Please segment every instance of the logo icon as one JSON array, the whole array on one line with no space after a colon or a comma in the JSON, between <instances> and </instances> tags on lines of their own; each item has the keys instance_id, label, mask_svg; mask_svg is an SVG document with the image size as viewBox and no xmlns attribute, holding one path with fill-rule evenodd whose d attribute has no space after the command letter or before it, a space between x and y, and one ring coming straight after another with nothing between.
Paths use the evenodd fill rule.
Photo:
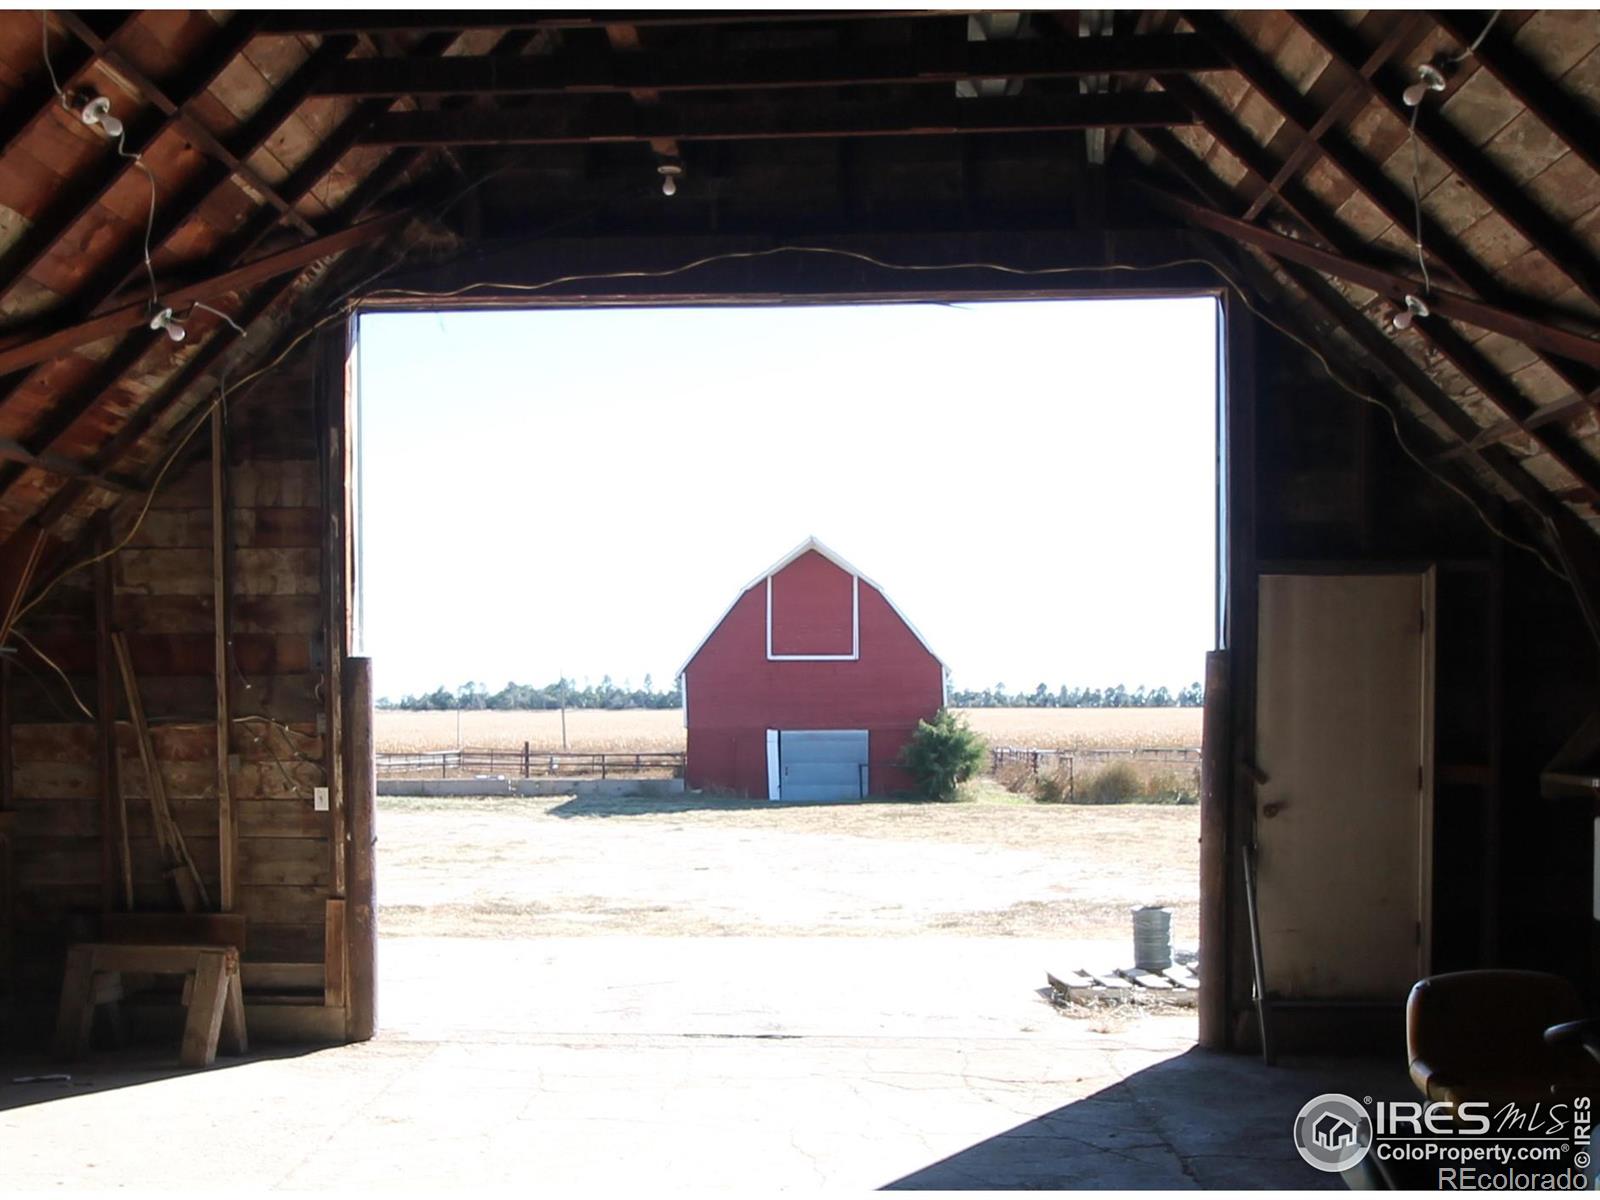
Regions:
<instances>
[{"instance_id":1,"label":"logo icon","mask_svg":"<svg viewBox=\"0 0 1600 1200\"><path fill-rule=\"evenodd\" d=\"M1338 1093L1328 1093L1316 1097L1303 1106L1296 1118L1293 1129L1293 1138L1297 1149L1307 1163L1318 1170L1331 1173L1343 1171L1357 1164L1367 1155L1373 1140L1373 1124L1362 1105L1351 1097Z\"/></svg>"}]
</instances>

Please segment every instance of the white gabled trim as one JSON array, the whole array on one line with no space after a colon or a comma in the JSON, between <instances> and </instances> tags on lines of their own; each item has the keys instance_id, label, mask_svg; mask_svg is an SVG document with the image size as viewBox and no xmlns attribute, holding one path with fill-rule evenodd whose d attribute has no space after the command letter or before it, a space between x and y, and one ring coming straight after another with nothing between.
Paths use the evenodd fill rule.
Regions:
<instances>
[{"instance_id":1,"label":"white gabled trim","mask_svg":"<svg viewBox=\"0 0 1600 1200\"><path fill-rule=\"evenodd\" d=\"M846 654L774 654L773 649L773 608L772 581L776 571L766 575L766 657L768 661L858 661L860 656L859 595L860 577L858 573L851 572L852 592L852 650Z\"/></svg>"},{"instance_id":2,"label":"white gabled trim","mask_svg":"<svg viewBox=\"0 0 1600 1200\"><path fill-rule=\"evenodd\" d=\"M948 667L917 628L881 586L858 570L841 556L812 536L808 538L741 588L733 600L712 625L680 667L676 677L681 680L687 668L738 603L748 591L767 580L808 551L814 551L853 576L856 582L857 605L856 622L857 639L855 645L856 655L827 657L859 658L859 584L863 582L874 588L924 648L940 665L945 674L945 699L948 700ZM771 657L770 629L770 589L768 603L768 656Z\"/></svg>"}]
</instances>

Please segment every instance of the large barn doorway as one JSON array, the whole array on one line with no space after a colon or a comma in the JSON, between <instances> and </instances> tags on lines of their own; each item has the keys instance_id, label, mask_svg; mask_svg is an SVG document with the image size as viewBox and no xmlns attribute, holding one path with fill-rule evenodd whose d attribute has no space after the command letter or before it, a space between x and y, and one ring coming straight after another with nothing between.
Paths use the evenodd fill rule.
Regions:
<instances>
[{"instance_id":1,"label":"large barn doorway","mask_svg":"<svg viewBox=\"0 0 1600 1200\"><path fill-rule=\"evenodd\" d=\"M893 1054L935 1038L959 1045L957 1075L1029 1078L1023 1107L1059 1106L1071 1078L1098 1081L1107 1051L1163 1062L1193 1047L1200 912L1198 684L1219 628L1220 301L1206 295L1115 300L980 300L959 304L366 316L359 346L358 644L376 663L380 781L381 1026L395 1036L482 1044L505 1036L594 1038L643 1056L615 1069L652 1074L662 1038L794 1041L798 1076L860 1078L868 1039ZM697 716L720 701L691 673L683 712L683 657L747 603L763 641L747 671L844 669L868 653L868 604L877 587L949 668L942 700L986 740L981 768L954 803L918 803L889 781L900 751L863 720L748 713L755 736L728 751L740 787L697 786L691 767ZM849 550L846 617L782 626L784 550L809 535ZM1139 965L1134 909L1166 910L1171 966ZM1092 342L1114 337L1164 352L1124 355L1116 378L1090 371ZM1140 656L1178 624L1189 631L1182 658L1164 675ZM1014 1056L1026 1044L1058 1064L1033 1078ZM965 1083L972 1112L1007 1102ZM1087 338L1073 326L1093 310L1100 322ZM704 372L723 358L736 367L714 382Z\"/></svg>"}]
</instances>

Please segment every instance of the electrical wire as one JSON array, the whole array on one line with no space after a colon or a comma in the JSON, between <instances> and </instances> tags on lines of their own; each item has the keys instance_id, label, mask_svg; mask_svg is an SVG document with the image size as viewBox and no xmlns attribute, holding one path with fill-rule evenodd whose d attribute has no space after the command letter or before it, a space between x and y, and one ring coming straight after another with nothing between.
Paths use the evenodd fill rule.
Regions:
<instances>
[{"instance_id":1,"label":"electrical wire","mask_svg":"<svg viewBox=\"0 0 1600 1200\"><path fill-rule=\"evenodd\" d=\"M142 261L151 292L150 311L158 312L162 307L152 259L153 223L159 200L157 181L153 172L143 160L142 153L134 153L126 150L126 127L114 137L116 155L130 161L146 176L150 192L142 244ZM74 104L63 88L55 72L49 49L48 10L40 10L42 56L49 81L63 109L69 112L75 111ZM102 127L109 140L112 136Z\"/></svg>"},{"instance_id":2,"label":"electrical wire","mask_svg":"<svg viewBox=\"0 0 1600 1200\"><path fill-rule=\"evenodd\" d=\"M1411 159L1411 187L1414 215L1414 236L1415 251L1422 278L1424 298L1432 293L1431 279L1424 249L1423 228L1423 216L1420 179L1421 173L1420 150L1417 129L1422 103L1411 105L1407 138ZM1477 51L1501 15L1501 10L1495 10L1476 38L1464 49L1443 59L1445 66L1459 65ZM1436 87L1443 87L1443 81L1435 74Z\"/></svg>"},{"instance_id":3,"label":"electrical wire","mask_svg":"<svg viewBox=\"0 0 1600 1200\"><path fill-rule=\"evenodd\" d=\"M31 650L33 654L54 671L62 680L73 702L88 719L93 720L95 716L80 697L70 679L59 665L19 630L13 628L10 633Z\"/></svg>"},{"instance_id":4,"label":"electrical wire","mask_svg":"<svg viewBox=\"0 0 1600 1200\"><path fill-rule=\"evenodd\" d=\"M1447 59L1452 64L1459 64L1476 52L1502 14L1502 10L1495 10L1491 15L1482 30L1468 47Z\"/></svg>"}]
</instances>

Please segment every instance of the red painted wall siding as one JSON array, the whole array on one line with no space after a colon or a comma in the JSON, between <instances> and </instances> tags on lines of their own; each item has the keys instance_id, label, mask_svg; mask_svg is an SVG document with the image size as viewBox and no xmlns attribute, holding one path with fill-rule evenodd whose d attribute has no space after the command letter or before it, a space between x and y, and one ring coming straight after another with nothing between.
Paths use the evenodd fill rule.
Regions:
<instances>
[{"instance_id":1,"label":"red painted wall siding","mask_svg":"<svg viewBox=\"0 0 1600 1200\"><path fill-rule=\"evenodd\" d=\"M771 581L772 629L772 652L777 655L799 654L849 655L853 649L853 599L852 576L825 557L813 551L803 555L774 576Z\"/></svg>"},{"instance_id":2,"label":"red painted wall siding","mask_svg":"<svg viewBox=\"0 0 1600 1200\"><path fill-rule=\"evenodd\" d=\"M686 779L689 786L752 796L766 796L765 742L767 729L868 729L871 787L877 793L908 789L913 781L894 763L918 720L933 717L943 701L943 669L877 590L863 581L860 586L860 659L853 661L769 661L766 657L766 593L764 580L745 592L687 666L688 712ZM823 581L814 598L824 606L834 594L826 574L808 569L786 578L793 568L815 557L836 572L831 563L812 553L797 560L774 578L777 589L787 585L791 597L803 608L805 580Z\"/></svg>"}]
</instances>

